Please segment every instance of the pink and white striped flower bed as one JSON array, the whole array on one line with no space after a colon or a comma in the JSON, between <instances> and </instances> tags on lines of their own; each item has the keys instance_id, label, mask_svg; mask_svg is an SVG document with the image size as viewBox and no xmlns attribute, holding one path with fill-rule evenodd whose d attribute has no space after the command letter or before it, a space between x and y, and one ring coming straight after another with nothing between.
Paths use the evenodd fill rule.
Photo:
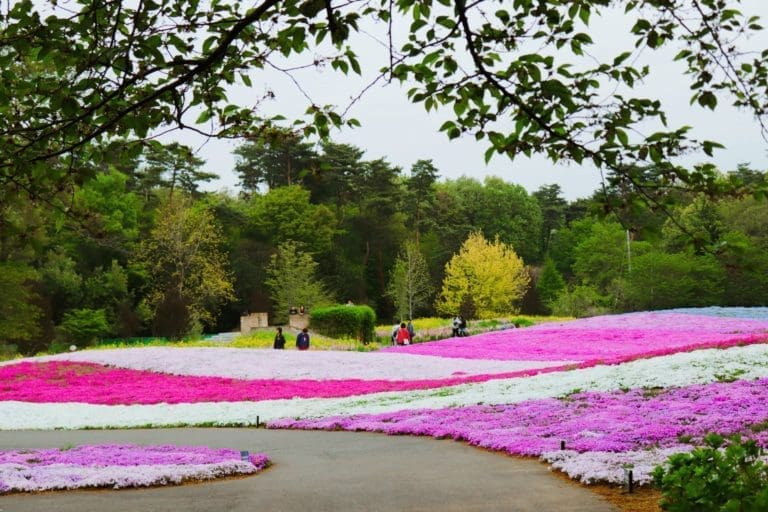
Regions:
<instances>
[{"instance_id":1,"label":"pink and white striped flower bed","mask_svg":"<svg viewBox=\"0 0 768 512\"><path fill-rule=\"evenodd\" d=\"M661 462L670 450L686 450L708 430L748 433L763 443L768 442L759 427L768 420L768 410L758 404L768 399L768 322L673 313L640 313L600 317L387 349L377 353L260 350L148 348L80 352L0 364L0 429L192 425L206 423L249 426L261 421L280 428L338 428L452 437L509 453L541 456L578 479L616 480L625 464L636 464L638 480L645 478L642 468ZM558 450L560 441L566 441L567 450Z\"/></svg>"},{"instance_id":2,"label":"pink and white striped flower bed","mask_svg":"<svg viewBox=\"0 0 768 512\"><path fill-rule=\"evenodd\" d=\"M178 484L188 481L208 480L235 475L254 474L267 466L269 460L265 454L250 454L244 458L240 452L232 450L165 445L161 446L122 445L87 445L64 449L47 449L0 451L0 493L105 487L118 488Z\"/></svg>"}]
</instances>

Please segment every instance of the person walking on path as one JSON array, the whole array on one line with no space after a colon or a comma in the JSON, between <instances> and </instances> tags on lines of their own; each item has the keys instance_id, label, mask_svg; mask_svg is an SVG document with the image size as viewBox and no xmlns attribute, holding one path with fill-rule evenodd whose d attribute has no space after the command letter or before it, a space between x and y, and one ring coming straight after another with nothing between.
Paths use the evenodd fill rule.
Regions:
<instances>
[{"instance_id":1,"label":"person walking on path","mask_svg":"<svg viewBox=\"0 0 768 512\"><path fill-rule=\"evenodd\" d=\"M296 341L296 345L299 351L309 350L310 338L308 332L308 330L305 326L297 336Z\"/></svg>"},{"instance_id":2,"label":"person walking on path","mask_svg":"<svg viewBox=\"0 0 768 512\"><path fill-rule=\"evenodd\" d=\"M404 322L400 324L400 327L397 333L396 340L397 345L406 345L410 344L410 336L405 323Z\"/></svg>"},{"instance_id":3,"label":"person walking on path","mask_svg":"<svg viewBox=\"0 0 768 512\"><path fill-rule=\"evenodd\" d=\"M415 337L415 330L411 319L410 318L407 324L407 328L409 335L409 339L412 344Z\"/></svg>"},{"instance_id":4,"label":"person walking on path","mask_svg":"<svg viewBox=\"0 0 768 512\"><path fill-rule=\"evenodd\" d=\"M276 349L284 349L285 347L286 340L284 336L282 331L282 327L277 327L277 331L274 339L274 343L273 348Z\"/></svg>"}]
</instances>

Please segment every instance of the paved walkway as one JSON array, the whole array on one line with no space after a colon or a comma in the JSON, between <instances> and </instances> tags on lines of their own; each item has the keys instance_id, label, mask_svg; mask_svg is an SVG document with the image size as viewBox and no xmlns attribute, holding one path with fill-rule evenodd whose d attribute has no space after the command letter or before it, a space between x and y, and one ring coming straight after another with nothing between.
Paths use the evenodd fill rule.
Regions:
<instances>
[{"instance_id":1,"label":"paved walkway","mask_svg":"<svg viewBox=\"0 0 768 512\"><path fill-rule=\"evenodd\" d=\"M532 461L521 460L482 450L449 440L348 432L290 431L258 429L157 429L153 430L117 430L0 432L0 449L61 447L72 444L127 442L143 444L184 444L223 447L267 453L275 465L262 473L250 477L174 487L116 491L112 490L53 492L30 495L19 494L0 497L0 512L20 512L49 510L58 512L147 511L157 512L266 511L306 512L383 511L443 512L460 511L547 512L551 511L612 512L617 510L588 491L551 476L545 465Z\"/></svg>"}]
</instances>

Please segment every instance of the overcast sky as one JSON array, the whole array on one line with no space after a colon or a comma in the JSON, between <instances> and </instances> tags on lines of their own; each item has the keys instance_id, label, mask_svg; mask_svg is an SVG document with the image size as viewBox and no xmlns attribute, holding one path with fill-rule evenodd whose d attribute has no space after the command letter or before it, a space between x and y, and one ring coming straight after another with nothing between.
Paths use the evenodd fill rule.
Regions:
<instances>
[{"instance_id":1,"label":"overcast sky","mask_svg":"<svg viewBox=\"0 0 768 512\"><path fill-rule=\"evenodd\" d=\"M404 95L408 87L394 83L374 86L349 113L361 121L363 127L333 133L333 141L353 144L365 150L365 159L383 158L407 171L417 159L432 159L443 178L499 176L509 182L520 184L531 192L543 185L558 183L569 200L588 196L600 185L600 174L594 167L563 164L555 165L542 158L510 160L497 154L487 166L484 162L485 142L476 142L473 137L450 141L437 129L451 112L426 113L421 105L411 104ZM694 137L720 141L727 147L715 154L714 163L723 170L735 169L740 162L761 170L768 169L767 149L756 122L746 113L730 108L719 109L716 113L688 106L690 93L680 72L682 65L670 62L670 58L680 47L675 47L660 55L645 51L640 60L652 66L653 78L645 84L642 94L660 98L670 117L670 128L685 124L694 126ZM346 105L372 77L386 55L375 40L361 35L354 43L364 69L364 77L345 77L334 74L331 69L301 72L297 77L304 89L316 103ZM276 97L265 105L268 112L289 116L300 114L306 107L306 100L289 79L278 72L252 74L254 90L233 89L231 100L241 104L251 103L269 89ZM237 177L232 171L234 160L232 151L238 144L232 141L203 140L189 133L177 132L171 138L192 146L206 162L205 169L221 176L206 189L236 191ZM600 59L602 53L611 58L619 53L616 43L627 30L629 19L613 17L594 22L589 31L595 41L607 41L590 52ZM768 21L768 2L764 0L743 0L742 12L759 15ZM768 47L768 37L750 41L750 46ZM700 155L682 163L690 165L704 160ZM370 61L375 63L366 70L366 63Z\"/></svg>"}]
</instances>

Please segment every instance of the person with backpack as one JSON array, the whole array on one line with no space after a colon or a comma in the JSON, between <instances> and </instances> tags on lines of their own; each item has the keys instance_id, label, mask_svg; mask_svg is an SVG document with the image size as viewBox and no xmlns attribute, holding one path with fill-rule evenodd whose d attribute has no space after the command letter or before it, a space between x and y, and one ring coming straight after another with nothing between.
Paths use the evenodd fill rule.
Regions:
<instances>
[{"instance_id":1,"label":"person with backpack","mask_svg":"<svg viewBox=\"0 0 768 512\"><path fill-rule=\"evenodd\" d=\"M410 318L407 324L407 328L409 335L409 339L411 343L413 343L415 336L415 329L414 327L411 319Z\"/></svg>"},{"instance_id":2,"label":"person with backpack","mask_svg":"<svg viewBox=\"0 0 768 512\"><path fill-rule=\"evenodd\" d=\"M274 343L273 348L276 349L284 349L285 347L286 340L282 332L282 327L277 327L277 331L274 339Z\"/></svg>"},{"instance_id":3,"label":"person with backpack","mask_svg":"<svg viewBox=\"0 0 768 512\"><path fill-rule=\"evenodd\" d=\"M310 338L308 332L308 330L305 326L297 336L296 341L296 345L298 350L303 351L309 349L310 342Z\"/></svg>"}]
</instances>

